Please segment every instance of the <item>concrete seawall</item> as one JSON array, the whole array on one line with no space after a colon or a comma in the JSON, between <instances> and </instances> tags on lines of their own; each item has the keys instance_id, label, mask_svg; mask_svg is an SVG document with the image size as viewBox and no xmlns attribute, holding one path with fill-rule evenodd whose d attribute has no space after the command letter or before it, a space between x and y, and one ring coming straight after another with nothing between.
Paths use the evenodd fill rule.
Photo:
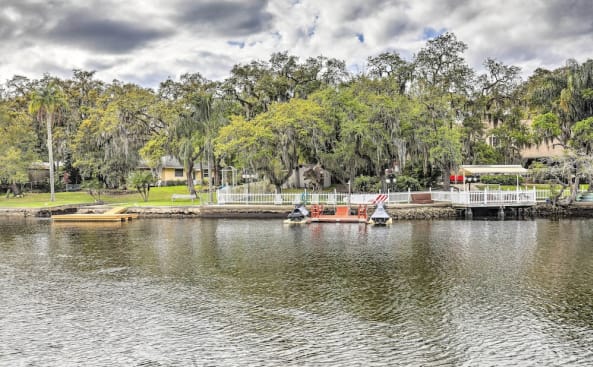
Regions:
<instances>
[{"instance_id":1,"label":"concrete seawall","mask_svg":"<svg viewBox=\"0 0 593 367\"><path fill-rule=\"evenodd\" d=\"M154 218L284 218L294 209L292 205L199 205L194 206L182 206L128 207L127 213L137 214L141 217ZM437 203L433 204L402 204L386 206L386 209L394 220L424 220L450 218L458 217L459 213L447 203ZM111 207L104 205L66 205L57 207L45 208L0 208L0 216L11 217L32 217L47 218L57 214L84 213L103 213ZM539 204L535 207L527 209L525 215L532 217L544 218L551 217L593 217L593 203L576 203L567 207L555 207L545 204ZM374 207L369 207L369 214L373 211Z\"/></svg>"}]
</instances>

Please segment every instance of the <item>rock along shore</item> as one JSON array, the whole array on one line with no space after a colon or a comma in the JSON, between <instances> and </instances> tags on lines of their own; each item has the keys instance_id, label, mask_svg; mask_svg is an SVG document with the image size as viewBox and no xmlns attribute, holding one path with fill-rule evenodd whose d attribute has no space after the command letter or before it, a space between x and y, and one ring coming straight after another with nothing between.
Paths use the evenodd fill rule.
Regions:
<instances>
[{"instance_id":1,"label":"rock along shore","mask_svg":"<svg viewBox=\"0 0 593 367\"><path fill-rule=\"evenodd\" d=\"M294 207L290 205L197 205L187 206L128 207L127 213L134 213L146 218L285 218ZM394 220L416 220L456 218L461 214L447 203L435 203L433 204L402 204L386 206L387 210ZM55 214L84 213L102 213L110 208L105 205L67 205L58 207L44 208L0 208L0 216L21 217L32 217L47 218ZM546 204L540 204L525 211L526 216L543 218L554 217L581 217L586 218L593 217L593 203L576 203L567 207L556 207ZM368 210L372 213L373 207Z\"/></svg>"}]
</instances>

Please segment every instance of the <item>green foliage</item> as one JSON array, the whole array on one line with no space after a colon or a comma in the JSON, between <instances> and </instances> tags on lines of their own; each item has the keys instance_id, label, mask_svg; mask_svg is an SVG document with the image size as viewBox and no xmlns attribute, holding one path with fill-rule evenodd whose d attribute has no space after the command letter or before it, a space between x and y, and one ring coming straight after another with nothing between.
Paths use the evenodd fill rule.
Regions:
<instances>
[{"instance_id":1,"label":"green foliage","mask_svg":"<svg viewBox=\"0 0 593 367\"><path fill-rule=\"evenodd\" d=\"M555 139L559 138L562 132L560 127L559 122L558 116L553 113L549 112L544 114L536 116L533 120L532 128L534 133L534 138L535 142L539 143L544 142L548 144L552 143Z\"/></svg>"},{"instance_id":2,"label":"green foliage","mask_svg":"<svg viewBox=\"0 0 593 367\"><path fill-rule=\"evenodd\" d=\"M34 147L35 134L32 126L26 114L13 110L11 105L7 103L0 103L0 182L11 183L9 184L24 183L28 181L27 169L36 158Z\"/></svg>"},{"instance_id":3,"label":"green foliage","mask_svg":"<svg viewBox=\"0 0 593 367\"><path fill-rule=\"evenodd\" d=\"M29 113L36 114L38 121L44 121L46 125L48 158L50 175L50 201L55 201L55 194L54 185L55 181L53 147L53 139L52 132L54 120L59 109L65 107L67 103L66 98L60 86L53 78L32 93L29 108Z\"/></svg>"},{"instance_id":4,"label":"green foliage","mask_svg":"<svg viewBox=\"0 0 593 367\"><path fill-rule=\"evenodd\" d=\"M245 120L242 116L232 116L230 125L223 127L216 142L216 152L221 155L234 157L241 167L249 168L256 172L263 173L280 191L280 186L285 182L298 164L300 156L316 156L325 145L325 141L333 129L321 117L321 107L311 100L293 99L286 103L272 104L268 112L260 114L250 121Z\"/></svg>"},{"instance_id":5,"label":"green foliage","mask_svg":"<svg viewBox=\"0 0 593 367\"><path fill-rule=\"evenodd\" d=\"M155 116L156 100L153 91L131 84L122 84L114 81L100 97L98 101L99 107L90 109L87 117L80 125L74 138L72 147L73 165L78 168L84 177L97 177L110 188L116 188L124 185L128 174L137 167L140 159L139 150L149 138L149 134L157 123Z\"/></svg>"},{"instance_id":6,"label":"green foliage","mask_svg":"<svg viewBox=\"0 0 593 367\"><path fill-rule=\"evenodd\" d=\"M579 63L570 59L564 67L551 71L537 69L528 82L521 85L519 68L489 58L484 61L484 74L476 76L463 57L467 46L452 33L444 33L426 42L412 60L405 60L394 51L368 57L368 74L348 75L345 62L320 56L302 60L285 52L271 54L269 59L235 65L224 82L209 81L197 73L182 75L178 81L166 79L156 91L116 80L110 83L94 80L94 71L74 70L71 78L59 79L46 75L38 81L16 76L3 85L0 103L0 181L17 183L25 180L28 165L47 153L49 161L68 162L67 171L72 174L78 169L84 179L97 179L109 188L122 187L141 160L156 171L164 155L171 155L178 159L186 171L194 172L193 165L206 163L212 173L212 184L217 185L221 168L230 166L263 175L279 188L296 167L304 163L318 163L330 172L334 180L343 184L360 176L377 177L396 164L402 169L402 185L427 187L443 180L446 188L449 175L459 164L489 164L518 163L523 149L535 143L558 141L572 152L587 156L593 154L593 61ZM589 179L587 165L578 163L578 179ZM531 131L522 120L525 116L535 116ZM189 191L194 191L194 176L186 180Z\"/></svg>"},{"instance_id":7,"label":"green foliage","mask_svg":"<svg viewBox=\"0 0 593 367\"><path fill-rule=\"evenodd\" d=\"M408 189L412 191L417 191L421 190L422 187L419 181L415 178L410 176L405 175L401 175L397 177L397 180L395 184L395 190L400 192L404 191L408 191Z\"/></svg>"},{"instance_id":8,"label":"green foliage","mask_svg":"<svg viewBox=\"0 0 593 367\"><path fill-rule=\"evenodd\" d=\"M94 201L98 203L101 202L101 197L102 193L104 190L104 184L97 179L96 178L94 179L90 179L85 181L81 184L81 188L87 192L94 200Z\"/></svg>"},{"instance_id":9,"label":"green foliage","mask_svg":"<svg viewBox=\"0 0 593 367\"><path fill-rule=\"evenodd\" d=\"M579 121L574 125L572 131L573 133L571 141L571 145L574 149L578 150L582 150L585 154L589 154L593 153L593 117L589 117L589 118Z\"/></svg>"},{"instance_id":10,"label":"green foliage","mask_svg":"<svg viewBox=\"0 0 593 367\"><path fill-rule=\"evenodd\" d=\"M502 154L493 147L489 145L482 141L475 144L474 148L475 156L475 160L472 164L479 164L484 165L493 164L497 164L504 161Z\"/></svg>"},{"instance_id":11,"label":"green foliage","mask_svg":"<svg viewBox=\"0 0 593 367\"><path fill-rule=\"evenodd\" d=\"M507 185L511 186L517 184L517 176L513 175L484 175L480 177L480 182L484 184L492 184ZM519 185L523 184L525 180L522 176L518 176L518 181Z\"/></svg>"},{"instance_id":12,"label":"green foliage","mask_svg":"<svg viewBox=\"0 0 593 367\"><path fill-rule=\"evenodd\" d=\"M150 171L134 171L129 174L127 181L128 185L136 188L136 189L146 203L148 200L150 191L150 187L154 184L154 178Z\"/></svg>"},{"instance_id":13,"label":"green foliage","mask_svg":"<svg viewBox=\"0 0 593 367\"><path fill-rule=\"evenodd\" d=\"M381 181L379 177L361 176L357 176L354 180L352 187L352 190L356 192L377 192L381 191L382 185Z\"/></svg>"}]
</instances>

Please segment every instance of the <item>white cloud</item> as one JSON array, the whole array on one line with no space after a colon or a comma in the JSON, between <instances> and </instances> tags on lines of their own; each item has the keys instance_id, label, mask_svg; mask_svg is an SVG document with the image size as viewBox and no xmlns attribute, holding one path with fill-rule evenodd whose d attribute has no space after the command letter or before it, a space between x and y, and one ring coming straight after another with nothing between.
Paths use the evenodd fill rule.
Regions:
<instances>
[{"instance_id":1,"label":"white cloud","mask_svg":"<svg viewBox=\"0 0 593 367\"><path fill-rule=\"evenodd\" d=\"M469 46L465 56L470 65L479 70L485 57L494 57L508 64L520 66L526 76L538 67L553 68L560 66L570 57L582 61L592 57L593 9L587 0L526 1L522 2L486 0L482 1L432 0L421 1L373 0L358 2L347 0L261 0L246 2L238 0L175 0L171 2L130 0L125 2L96 0L82 4L73 0L42 2L31 0L3 0L3 8L0 12L0 80L7 80L18 74L36 78L47 72L69 78L71 69L97 70L97 77L107 81L114 79L157 85L160 77L176 77L185 72L198 72L210 79L224 79L234 64L268 59L272 52L285 51L303 58L322 55L342 59L355 70L364 67L366 58L387 50L395 50L406 58L411 58L427 41L422 37L431 32L450 31Z\"/></svg>"}]
</instances>

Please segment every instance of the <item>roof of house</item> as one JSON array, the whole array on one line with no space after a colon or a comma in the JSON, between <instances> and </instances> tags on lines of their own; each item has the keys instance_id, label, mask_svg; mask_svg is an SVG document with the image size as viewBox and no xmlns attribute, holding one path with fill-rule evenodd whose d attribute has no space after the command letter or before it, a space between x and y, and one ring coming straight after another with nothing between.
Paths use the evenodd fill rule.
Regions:
<instances>
[{"instance_id":1,"label":"roof of house","mask_svg":"<svg viewBox=\"0 0 593 367\"><path fill-rule=\"evenodd\" d=\"M461 165L459 171L460 174L469 175L497 174L509 174L518 175L527 174L529 171L520 165Z\"/></svg>"}]
</instances>

